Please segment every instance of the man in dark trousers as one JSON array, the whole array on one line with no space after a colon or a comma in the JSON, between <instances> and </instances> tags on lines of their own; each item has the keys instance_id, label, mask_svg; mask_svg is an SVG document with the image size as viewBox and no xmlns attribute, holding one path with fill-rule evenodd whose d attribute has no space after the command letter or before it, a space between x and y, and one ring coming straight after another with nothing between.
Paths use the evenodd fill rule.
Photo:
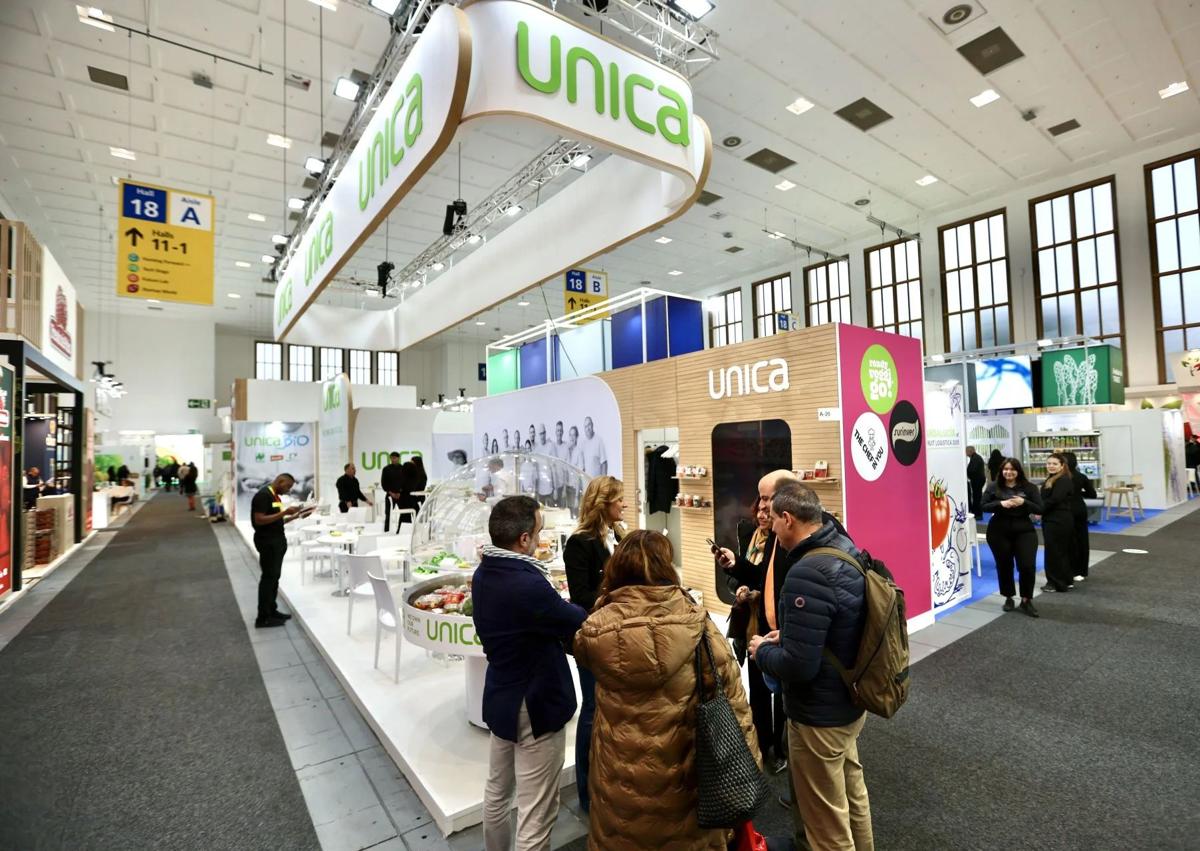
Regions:
<instances>
[{"instance_id":1,"label":"man in dark trousers","mask_svg":"<svg viewBox=\"0 0 1200 851\"><path fill-rule=\"evenodd\" d=\"M385 500L384 532L389 531L390 518L393 510L402 507L402 493L404 489L404 475L398 452L390 452L389 457L389 464L382 469L380 483L381 489L386 493ZM402 524L398 517L396 533L398 533Z\"/></svg>"},{"instance_id":2,"label":"man in dark trousers","mask_svg":"<svg viewBox=\"0 0 1200 851\"><path fill-rule=\"evenodd\" d=\"M295 481L291 474L283 473L275 478L272 483L257 492L251 503L251 514L255 548L259 554L261 572L258 597L258 608L255 628L282 627L291 616L278 610L276 599L283 561L287 550L284 525L298 517L305 516L312 511L302 511L299 506L283 507L282 498L294 487Z\"/></svg>"},{"instance_id":3,"label":"man in dark trousers","mask_svg":"<svg viewBox=\"0 0 1200 851\"><path fill-rule=\"evenodd\" d=\"M982 457L978 454L973 446L967 446L965 450L968 460L967 464L968 494L968 509L977 519L981 516L982 493L986 480L986 466Z\"/></svg>"},{"instance_id":4,"label":"man in dark trousers","mask_svg":"<svg viewBox=\"0 0 1200 851\"><path fill-rule=\"evenodd\" d=\"M362 493L360 485L356 477L356 467L352 462L344 465L344 474L336 481L339 503L339 509L341 513L346 513L351 507L358 507L359 501L368 505L372 505L371 501Z\"/></svg>"}]
</instances>

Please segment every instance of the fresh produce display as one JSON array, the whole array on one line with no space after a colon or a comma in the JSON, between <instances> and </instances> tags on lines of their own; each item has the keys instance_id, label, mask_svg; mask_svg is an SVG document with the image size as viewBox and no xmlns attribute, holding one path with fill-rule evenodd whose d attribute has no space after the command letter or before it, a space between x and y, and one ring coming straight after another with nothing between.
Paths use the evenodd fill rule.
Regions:
<instances>
[{"instance_id":1,"label":"fresh produce display","mask_svg":"<svg viewBox=\"0 0 1200 851\"><path fill-rule=\"evenodd\" d=\"M436 614L456 614L469 615L473 612L470 595L470 584L442 586L431 592L420 595L410 602L416 608Z\"/></svg>"}]
</instances>

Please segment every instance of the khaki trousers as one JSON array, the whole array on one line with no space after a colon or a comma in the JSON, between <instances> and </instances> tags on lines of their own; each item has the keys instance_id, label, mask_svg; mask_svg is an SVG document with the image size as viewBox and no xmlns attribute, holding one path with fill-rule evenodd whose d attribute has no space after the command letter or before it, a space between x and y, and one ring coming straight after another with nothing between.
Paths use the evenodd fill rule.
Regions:
<instances>
[{"instance_id":1,"label":"khaki trousers","mask_svg":"<svg viewBox=\"0 0 1200 851\"><path fill-rule=\"evenodd\" d=\"M804 725L788 720L789 764L795 789L795 801L803 818L808 840L814 851L873 851L874 845L868 794L858 753L857 740L865 721L865 715L850 725L830 728Z\"/></svg>"},{"instance_id":2,"label":"khaki trousers","mask_svg":"<svg viewBox=\"0 0 1200 851\"><path fill-rule=\"evenodd\" d=\"M549 851L552 831L560 806L559 782L565 759L566 728L534 738L526 706L522 703L518 718L518 742L514 743L491 734L489 774L486 784L483 808L484 851L514 851L510 817L515 797L517 808L515 851Z\"/></svg>"}]
</instances>

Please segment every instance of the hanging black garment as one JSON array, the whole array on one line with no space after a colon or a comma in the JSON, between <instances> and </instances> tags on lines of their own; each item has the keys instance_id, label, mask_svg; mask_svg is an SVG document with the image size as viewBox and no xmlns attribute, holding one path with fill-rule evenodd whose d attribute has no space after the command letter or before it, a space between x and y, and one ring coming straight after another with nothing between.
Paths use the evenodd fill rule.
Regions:
<instances>
[{"instance_id":1,"label":"hanging black garment","mask_svg":"<svg viewBox=\"0 0 1200 851\"><path fill-rule=\"evenodd\" d=\"M647 453L645 460L645 473L648 513L652 514L658 512L669 513L679 491L679 484L675 478L677 467L675 460L671 458L664 458L663 454L669 449L664 444Z\"/></svg>"}]
</instances>

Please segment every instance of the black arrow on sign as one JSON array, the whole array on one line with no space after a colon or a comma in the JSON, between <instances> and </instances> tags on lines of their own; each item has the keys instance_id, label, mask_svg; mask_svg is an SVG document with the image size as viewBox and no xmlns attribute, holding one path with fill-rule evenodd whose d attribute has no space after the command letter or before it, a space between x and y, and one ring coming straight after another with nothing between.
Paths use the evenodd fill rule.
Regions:
<instances>
[{"instance_id":1,"label":"black arrow on sign","mask_svg":"<svg viewBox=\"0 0 1200 851\"><path fill-rule=\"evenodd\" d=\"M139 239L143 238L143 234L136 227L132 227L123 234L130 238L132 246L136 247Z\"/></svg>"},{"instance_id":2,"label":"black arrow on sign","mask_svg":"<svg viewBox=\"0 0 1200 851\"><path fill-rule=\"evenodd\" d=\"M575 310L576 301L573 297L568 299L568 306L571 312Z\"/></svg>"}]
</instances>

